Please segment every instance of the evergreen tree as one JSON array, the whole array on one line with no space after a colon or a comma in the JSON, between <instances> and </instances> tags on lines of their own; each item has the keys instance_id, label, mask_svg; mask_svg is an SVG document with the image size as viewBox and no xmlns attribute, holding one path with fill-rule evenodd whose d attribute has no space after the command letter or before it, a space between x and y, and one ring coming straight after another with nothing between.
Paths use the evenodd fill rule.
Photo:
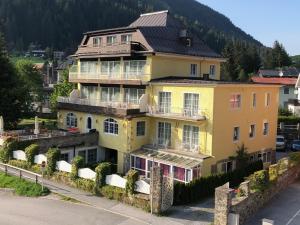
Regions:
<instances>
[{"instance_id":1,"label":"evergreen tree","mask_svg":"<svg viewBox=\"0 0 300 225\"><path fill-rule=\"evenodd\" d=\"M290 66L291 64L291 60L285 49L282 44L281 44L277 41L275 41L272 52L272 63L274 68L279 67L281 68L285 66Z\"/></svg>"}]
</instances>

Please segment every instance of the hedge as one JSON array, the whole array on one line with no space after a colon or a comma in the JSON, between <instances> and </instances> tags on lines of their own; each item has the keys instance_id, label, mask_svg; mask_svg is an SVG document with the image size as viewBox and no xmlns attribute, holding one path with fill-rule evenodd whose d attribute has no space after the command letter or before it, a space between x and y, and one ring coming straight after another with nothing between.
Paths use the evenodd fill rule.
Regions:
<instances>
[{"instance_id":1,"label":"hedge","mask_svg":"<svg viewBox=\"0 0 300 225\"><path fill-rule=\"evenodd\" d=\"M11 139L7 139L4 143L3 146L0 147L0 161L6 163L12 158L13 151L18 148L16 148L16 142L17 144L16 140L9 138Z\"/></svg>"},{"instance_id":2,"label":"hedge","mask_svg":"<svg viewBox=\"0 0 300 225\"><path fill-rule=\"evenodd\" d=\"M230 187L237 187L240 183L244 181L246 177L247 177L255 172L263 169L263 165L262 161L257 161L248 165L244 168L232 171L233 172L211 175L206 177L202 177L191 182L187 184L182 183L178 182L174 184L174 204L179 205L193 203L205 199L205 198L213 196L215 191L215 188L222 185L227 182L230 182Z\"/></svg>"},{"instance_id":3,"label":"hedge","mask_svg":"<svg viewBox=\"0 0 300 225\"><path fill-rule=\"evenodd\" d=\"M281 123L282 122L289 125L295 125L299 123L300 123L300 117L292 116L278 116L278 123Z\"/></svg>"},{"instance_id":4,"label":"hedge","mask_svg":"<svg viewBox=\"0 0 300 225\"><path fill-rule=\"evenodd\" d=\"M261 171L256 171L256 172L248 177L248 179L250 182L250 189L254 191L258 191L262 192L262 191L266 190L269 185L269 174L267 170L259 170Z\"/></svg>"},{"instance_id":5,"label":"hedge","mask_svg":"<svg viewBox=\"0 0 300 225\"><path fill-rule=\"evenodd\" d=\"M125 186L126 193L128 193L132 195L134 194L135 186L135 182L138 181L139 177L139 175L138 171L134 170L133 171L132 169L128 171L126 178L127 178L126 187Z\"/></svg>"},{"instance_id":6,"label":"hedge","mask_svg":"<svg viewBox=\"0 0 300 225\"><path fill-rule=\"evenodd\" d=\"M60 151L56 148L51 148L47 151L46 155L47 159L47 162L46 171L48 175L52 175L55 172L56 168L56 162L59 160L60 156Z\"/></svg>"},{"instance_id":7,"label":"hedge","mask_svg":"<svg viewBox=\"0 0 300 225\"><path fill-rule=\"evenodd\" d=\"M72 167L70 175L70 177L73 181L74 180L78 178L78 170L84 166L84 161L83 157L79 156L77 156L73 158L72 163Z\"/></svg>"},{"instance_id":8,"label":"hedge","mask_svg":"<svg viewBox=\"0 0 300 225\"><path fill-rule=\"evenodd\" d=\"M35 155L38 155L39 150L39 146L36 144L31 144L31 145L25 148L25 152L27 160L27 162L31 167L34 163L34 159Z\"/></svg>"},{"instance_id":9,"label":"hedge","mask_svg":"<svg viewBox=\"0 0 300 225\"><path fill-rule=\"evenodd\" d=\"M112 169L111 163L107 162L103 162L98 165L95 170L96 174L96 187L98 188L100 188L107 184L105 182L106 176L111 174L111 167Z\"/></svg>"}]
</instances>

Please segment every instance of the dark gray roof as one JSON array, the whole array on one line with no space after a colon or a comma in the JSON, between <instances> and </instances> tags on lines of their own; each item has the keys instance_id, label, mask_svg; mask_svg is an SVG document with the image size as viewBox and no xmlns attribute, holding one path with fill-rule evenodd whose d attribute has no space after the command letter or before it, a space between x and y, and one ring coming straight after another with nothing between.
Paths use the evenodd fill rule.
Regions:
<instances>
[{"instance_id":1,"label":"dark gray roof","mask_svg":"<svg viewBox=\"0 0 300 225\"><path fill-rule=\"evenodd\" d=\"M260 69L259 71L259 75L263 77L277 77L281 76L290 77L298 77L298 76L300 72L297 68L293 67L287 67L289 68L279 69L270 70L268 69Z\"/></svg>"}]
</instances>

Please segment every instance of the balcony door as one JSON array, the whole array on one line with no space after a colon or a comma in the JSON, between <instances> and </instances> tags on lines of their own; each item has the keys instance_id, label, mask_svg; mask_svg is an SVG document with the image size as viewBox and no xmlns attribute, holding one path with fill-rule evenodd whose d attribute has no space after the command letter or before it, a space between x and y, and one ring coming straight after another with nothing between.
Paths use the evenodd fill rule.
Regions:
<instances>
[{"instance_id":1,"label":"balcony door","mask_svg":"<svg viewBox=\"0 0 300 225\"><path fill-rule=\"evenodd\" d=\"M101 90L101 101L104 102L116 102L120 101L120 88L118 87L102 87Z\"/></svg>"},{"instance_id":2,"label":"balcony door","mask_svg":"<svg viewBox=\"0 0 300 225\"><path fill-rule=\"evenodd\" d=\"M188 93L184 93L184 115L187 116L193 116L198 115L199 107L199 94Z\"/></svg>"},{"instance_id":3,"label":"balcony door","mask_svg":"<svg viewBox=\"0 0 300 225\"><path fill-rule=\"evenodd\" d=\"M128 88L125 88L124 102L128 104L139 104L139 101L143 94L145 94L145 89Z\"/></svg>"},{"instance_id":4,"label":"balcony door","mask_svg":"<svg viewBox=\"0 0 300 225\"><path fill-rule=\"evenodd\" d=\"M195 149L199 147L199 127L187 125L184 125L183 132L183 147L187 149Z\"/></svg>"},{"instance_id":5,"label":"balcony door","mask_svg":"<svg viewBox=\"0 0 300 225\"><path fill-rule=\"evenodd\" d=\"M171 92L159 92L159 112L164 114L166 113L170 113L171 111Z\"/></svg>"},{"instance_id":6,"label":"balcony door","mask_svg":"<svg viewBox=\"0 0 300 225\"><path fill-rule=\"evenodd\" d=\"M171 144L171 124L166 122L158 122L158 145L165 147L166 146L170 146Z\"/></svg>"}]
</instances>

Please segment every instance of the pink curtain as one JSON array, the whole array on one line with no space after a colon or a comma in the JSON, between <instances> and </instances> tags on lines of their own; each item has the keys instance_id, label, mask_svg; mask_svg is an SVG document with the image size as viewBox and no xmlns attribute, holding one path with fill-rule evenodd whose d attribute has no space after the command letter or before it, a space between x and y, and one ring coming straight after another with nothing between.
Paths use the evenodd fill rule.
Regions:
<instances>
[{"instance_id":1,"label":"pink curtain","mask_svg":"<svg viewBox=\"0 0 300 225\"><path fill-rule=\"evenodd\" d=\"M161 164L160 165L163 171L163 176L169 176L170 170L170 166L169 165Z\"/></svg>"},{"instance_id":2,"label":"pink curtain","mask_svg":"<svg viewBox=\"0 0 300 225\"><path fill-rule=\"evenodd\" d=\"M181 181L185 181L185 169L183 168L178 167L174 166L174 178L179 180Z\"/></svg>"}]
</instances>

